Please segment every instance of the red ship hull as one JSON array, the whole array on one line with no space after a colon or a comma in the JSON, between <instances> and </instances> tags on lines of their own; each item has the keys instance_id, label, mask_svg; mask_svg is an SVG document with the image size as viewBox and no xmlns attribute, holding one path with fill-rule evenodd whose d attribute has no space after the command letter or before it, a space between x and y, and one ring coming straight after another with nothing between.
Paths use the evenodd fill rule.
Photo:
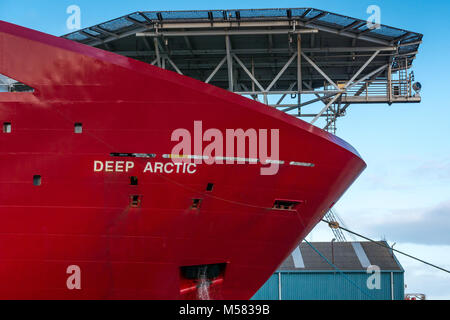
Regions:
<instances>
[{"instance_id":1,"label":"red ship hull","mask_svg":"<svg viewBox=\"0 0 450 320\"><path fill-rule=\"evenodd\" d=\"M353 148L338 138L302 121L259 103L204 83L131 59L0 21L0 73L33 87L36 91L0 93L0 121L11 123L11 132L0 134L0 299L178 299L199 298L199 281L183 273L183 266L220 265L220 271L208 280L210 299L250 299L291 251L311 230L365 168L365 164ZM261 164L198 164L194 175L181 172L142 173L148 162L170 163L162 154L169 154L174 144L169 137L176 128L192 128L195 120L202 120L204 128L217 128L224 132L228 128L279 129L279 158L286 160L275 175L260 175ZM130 170L94 171L94 162L133 161ZM299 205L293 211L273 208L275 199L296 199ZM79 266L79 288L68 288L68 266ZM155 153L155 158L112 157L111 153ZM289 165L289 161L312 163L314 167ZM82 134L74 132L74 123L82 123ZM32 184L36 174L42 178L40 186ZM201 207L192 208L193 199L201 199ZM138 185L130 185L130 175L138 178ZM214 183L213 191L205 191L208 183ZM133 195L139 195L137 203L133 203Z\"/></svg>"}]
</instances>

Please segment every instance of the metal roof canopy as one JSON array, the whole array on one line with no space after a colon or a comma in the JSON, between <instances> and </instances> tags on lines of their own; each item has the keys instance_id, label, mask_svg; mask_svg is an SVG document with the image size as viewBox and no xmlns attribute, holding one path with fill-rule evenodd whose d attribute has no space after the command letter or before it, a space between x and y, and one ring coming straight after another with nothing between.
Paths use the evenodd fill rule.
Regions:
<instances>
[{"instance_id":1,"label":"metal roof canopy","mask_svg":"<svg viewBox=\"0 0 450 320\"><path fill-rule=\"evenodd\" d=\"M313 117L312 124L321 117L326 117L326 130L335 131L335 120L344 114L349 105L355 103L373 103L420 102L420 96L412 92L413 73L408 74L422 39L422 34L382 25L377 28L369 28L366 21L312 8L279 9L214 10L196 11L153 11L137 12L62 36L62 37L150 63L266 103L298 117ZM306 106L321 101L324 105L319 112L308 112ZM288 95L292 97L290 103L282 103Z\"/></svg>"}]
</instances>

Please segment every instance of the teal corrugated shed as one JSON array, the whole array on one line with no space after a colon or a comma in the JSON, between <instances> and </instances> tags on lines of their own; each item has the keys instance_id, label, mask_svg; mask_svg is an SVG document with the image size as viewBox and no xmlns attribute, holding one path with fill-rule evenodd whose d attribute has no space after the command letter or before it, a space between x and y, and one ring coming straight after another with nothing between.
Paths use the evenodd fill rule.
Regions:
<instances>
[{"instance_id":1,"label":"teal corrugated shed","mask_svg":"<svg viewBox=\"0 0 450 320\"><path fill-rule=\"evenodd\" d=\"M278 283L278 273L274 273L269 279L258 291L254 296L252 299L255 300L279 300Z\"/></svg>"},{"instance_id":2,"label":"teal corrugated shed","mask_svg":"<svg viewBox=\"0 0 450 320\"><path fill-rule=\"evenodd\" d=\"M364 272L346 272L347 280L343 275L338 272L283 272L275 272L252 299L254 300L279 300L279 273L281 273L281 296L282 300L383 300L391 300L391 276L393 276L393 291L395 300L402 300L404 296L404 281L403 272L380 272L380 289L369 289L367 285L367 280L371 275ZM359 288L355 287L354 282Z\"/></svg>"},{"instance_id":3,"label":"teal corrugated shed","mask_svg":"<svg viewBox=\"0 0 450 320\"><path fill-rule=\"evenodd\" d=\"M257 300L280 300L280 293L283 300L404 300L404 270L390 250L374 243L365 242L351 243L347 242L334 244L326 243L313 243L314 247L320 248L320 252L336 265L344 274L335 270L324 259L308 246L299 246L294 256L288 257L277 272L273 274L252 299ZM366 271L369 265L377 265L380 271L380 288L369 289L368 280L374 274Z\"/></svg>"}]
</instances>

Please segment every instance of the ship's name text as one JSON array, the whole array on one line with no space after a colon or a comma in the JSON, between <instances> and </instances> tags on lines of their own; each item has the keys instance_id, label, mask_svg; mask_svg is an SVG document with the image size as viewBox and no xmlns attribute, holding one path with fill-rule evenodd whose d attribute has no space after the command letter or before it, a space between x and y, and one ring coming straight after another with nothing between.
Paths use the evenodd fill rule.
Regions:
<instances>
[{"instance_id":1,"label":"ship's name text","mask_svg":"<svg viewBox=\"0 0 450 320\"><path fill-rule=\"evenodd\" d=\"M143 173L164 173L169 174L176 173L189 174L193 174L197 172L197 167L195 163L169 162L165 163L159 162L147 162L145 166L141 169ZM101 161L95 160L93 168L94 168L94 172L129 172L135 169L135 163L132 161Z\"/></svg>"}]
</instances>

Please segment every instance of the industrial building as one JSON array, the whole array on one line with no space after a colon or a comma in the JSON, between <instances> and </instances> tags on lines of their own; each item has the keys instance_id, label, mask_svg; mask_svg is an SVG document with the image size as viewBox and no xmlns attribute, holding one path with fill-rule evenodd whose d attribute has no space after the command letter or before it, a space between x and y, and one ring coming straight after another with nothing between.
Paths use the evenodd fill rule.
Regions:
<instances>
[{"instance_id":1,"label":"industrial building","mask_svg":"<svg viewBox=\"0 0 450 320\"><path fill-rule=\"evenodd\" d=\"M386 242L375 243L371 242L319 242L311 243L311 246L304 242L299 245L280 267L254 296L253 300L404 300L404 270L392 252L387 248L378 244L387 245ZM375 280L374 267L369 266L379 266L379 281ZM336 269L331 266L328 262L334 265Z\"/></svg>"}]
</instances>

